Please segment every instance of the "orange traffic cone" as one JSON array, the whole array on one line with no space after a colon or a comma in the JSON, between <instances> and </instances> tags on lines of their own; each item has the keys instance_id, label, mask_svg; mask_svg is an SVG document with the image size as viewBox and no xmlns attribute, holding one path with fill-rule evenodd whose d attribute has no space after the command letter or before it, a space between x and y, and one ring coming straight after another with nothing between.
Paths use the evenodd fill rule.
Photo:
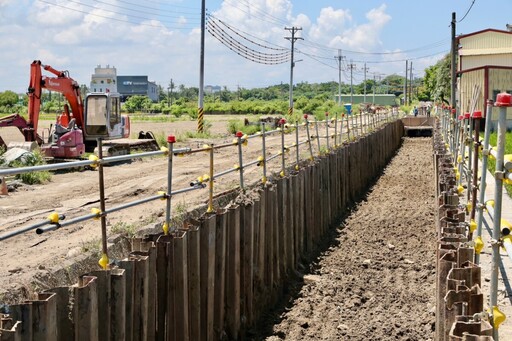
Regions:
<instances>
[{"instance_id":1,"label":"orange traffic cone","mask_svg":"<svg viewBox=\"0 0 512 341\"><path fill-rule=\"evenodd\" d=\"M5 179L6 178L2 178L4 177L0 178L0 195L8 195L8 191L7 186Z\"/></svg>"}]
</instances>

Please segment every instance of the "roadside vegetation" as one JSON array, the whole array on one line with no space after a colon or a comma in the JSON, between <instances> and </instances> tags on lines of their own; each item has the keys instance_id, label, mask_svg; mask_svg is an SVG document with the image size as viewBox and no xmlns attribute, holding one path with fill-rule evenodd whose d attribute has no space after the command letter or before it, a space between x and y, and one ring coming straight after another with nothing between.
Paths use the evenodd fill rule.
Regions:
<instances>
[{"instance_id":1,"label":"roadside vegetation","mask_svg":"<svg viewBox=\"0 0 512 341\"><path fill-rule=\"evenodd\" d=\"M512 132L507 132L506 136L505 147L505 155L508 154L512 154ZM494 173L496 165L496 160L493 158L489 157L488 160L488 168L492 175ZM490 145L496 147L497 145L497 132L493 132L490 136ZM512 196L512 185L506 184L505 183L505 188L509 196ZM482 138L483 140L483 136L482 134Z\"/></svg>"}]
</instances>

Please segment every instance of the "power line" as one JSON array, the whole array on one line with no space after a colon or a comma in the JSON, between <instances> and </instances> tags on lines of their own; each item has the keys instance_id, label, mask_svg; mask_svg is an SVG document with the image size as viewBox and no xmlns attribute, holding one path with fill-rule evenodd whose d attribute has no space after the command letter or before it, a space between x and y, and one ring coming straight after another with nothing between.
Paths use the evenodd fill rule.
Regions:
<instances>
[{"instance_id":1,"label":"power line","mask_svg":"<svg viewBox=\"0 0 512 341\"><path fill-rule=\"evenodd\" d=\"M185 29L190 29L196 26L182 25L180 27L168 26L164 24L181 24L178 22L172 22L159 20L163 25L157 25L140 22L136 22L105 15L98 14L87 11L65 6L47 1L43 0L36 0L38 1L53 6L84 14L92 16L116 21L145 26L158 27L167 26L168 28L180 30ZM138 16L134 16L126 14L120 14L133 18L147 20L155 20L154 18L142 17ZM87 7L91 7L94 9L98 9L96 7L71 0L68 0L68 2L73 2ZM114 14L119 14L119 13L102 9L106 12Z\"/></svg>"},{"instance_id":2,"label":"power line","mask_svg":"<svg viewBox=\"0 0 512 341\"><path fill-rule=\"evenodd\" d=\"M256 42L240 34L241 30L237 29L232 26L227 24L221 20L211 15L209 15L210 20L214 20L221 24L238 36L247 41L253 44L267 49L281 51L288 51L288 49L283 47L279 47L277 48L264 45ZM278 45L273 44L265 41L267 43L271 45L278 46Z\"/></svg>"},{"instance_id":3,"label":"power line","mask_svg":"<svg viewBox=\"0 0 512 341\"><path fill-rule=\"evenodd\" d=\"M177 16L158 13L149 12L147 11L143 11L140 9L135 9L133 8L116 5L111 4L107 2L98 0L95 0L96 2L109 6L129 11L131 11L144 14L155 15L162 17L175 18L183 18L183 16ZM97 8L94 6L88 5L75 1L69 0L67 1L78 3L88 7L90 7ZM160 9L147 7L143 6L139 6L141 7L152 10L161 12L160 11ZM199 13L193 13L198 17L199 17ZM123 13L119 13L113 12L117 14L121 14L125 15Z\"/></svg>"},{"instance_id":4,"label":"power line","mask_svg":"<svg viewBox=\"0 0 512 341\"><path fill-rule=\"evenodd\" d=\"M289 51L278 53L267 53L255 50L243 44L234 37L224 30L213 20L209 20L207 23L207 29L210 34L220 42L234 52L246 59L257 63L271 65L281 64L290 60L290 55Z\"/></svg>"},{"instance_id":5,"label":"power line","mask_svg":"<svg viewBox=\"0 0 512 341\"><path fill-rule=\"evenodd\" d=\"M471 10L476 0L473 0L470 6L465 14L461 20L457 21L459 23L463 21L469 13Z\"/></svg>"},{"instance_id":6,"label":"power line","mask_svg":"<svg viewBox=\"0 0 512 341\"><path fill-rule=\"evenodd\" d=\"M255 8L251 7L251 4L242 0L237 1L233 3L227 0L223 2L232 7L237 9L242 12L247 14L250 16L255 17L265 22L280 25L285 25L289 22L285 21L284 21L265 12L257 8ZM251 9L261 14L257 15L256 15L241 8L234 4L240 4L238 3L243 3L248 7L246 8Z\"/></svg>"}]
</instances>

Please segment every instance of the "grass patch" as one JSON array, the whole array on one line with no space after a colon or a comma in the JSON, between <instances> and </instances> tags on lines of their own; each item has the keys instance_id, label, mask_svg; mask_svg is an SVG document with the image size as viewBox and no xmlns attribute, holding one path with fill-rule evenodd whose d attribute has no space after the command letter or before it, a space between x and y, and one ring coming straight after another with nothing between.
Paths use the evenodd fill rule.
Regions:
<instances>
[{"instance_id":1,"label":"grass patch","mask_svg":"<svg viewBox=\"0 0 512 341\"><path fill-rule=\"evenodd\" d=\"M512 132L507 132L505 136L505 154L512 154ZM496 160L493 158L489 157L488 160L488 170L492 173L490 174L494 174L496 166ZM494 147L497 147L497 132L493 132L490 136L490 145ZM512 197L512 185L505 184L505 188L508 195ZM481 138L483 139L483 134Z\"/></svg>"},{"instance_id":2,"label":"grass patch","mask_svg":"<svg viewBox=\"0 0 512 341\"><path fill-rule=\"evenodd\" d=\"M120 234L129 238L135 237L137 229L135 225L133 224L128 224L124 222L116 222L111 228L111 233L116 234Z\"/></svg>"},{"instance_id":3,"label":"grass patch","mask_svg":"<svg viewBox=\"0 0 512 341\"><path fill-rule=\"evenodd\" d=\"M32 185L33 184L41 184L49 182L51 179L51 173L47 171L37 171L35 172L30 172L16 175L16 179L20 179L23 183ZM13 162L11 166L19 168L42 165L46 164L43 156L40 151L36 150L31 153L27 154L23 161L17 161Z\"/></svg>"},{"instance_id":4,"label":"grass patch","mask_svg":"<svg viewBox=\"0 0 512 341\"><path fill-rule=\"evenodd\" d=\"M235 119L233 119L228 121L227 129L230 134L234 134L239 131L243 133L248 135L252 135L261 130L259 125L248 125L246 126L243 121Z\"/></svg>"},{"instance_id":5,"label":"grass patch","mask_svg":"<svg viewBox=\"0 0 512 341\"><path fill-rule=\"evenodd\" d=\"M101 254L101 239L102 238L98 237L97 238L87 241L83 241L81 245L81 250L83 253L87 253L91 252L99 257Z\"/></svg>"}]
</instances>

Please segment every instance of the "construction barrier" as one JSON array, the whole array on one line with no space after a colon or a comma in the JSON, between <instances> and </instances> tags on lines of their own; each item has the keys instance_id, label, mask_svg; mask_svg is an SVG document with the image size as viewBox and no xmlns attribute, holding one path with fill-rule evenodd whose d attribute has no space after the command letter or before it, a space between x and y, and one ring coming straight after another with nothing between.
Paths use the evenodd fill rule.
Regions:
<instances>
[{"instance_id":1,"label":"construction barrier","mask_svg":"<svg viewBox=\"0 0 512 341\"><path fill-rule=\"evenodd\" d=\"M503 191L503 183L512 177L510 171L512 167L509 156L504 155L504 147L506 127L505 123L506 109L512 105L511 95L499 93L496 105L489 101L485 115L485 132L483 143L480 139L481 120L484 116L480 111L456 115L456 109L443 108L439 125L434 138L436 174L437 178L437 194L439 199L438 226L439 235L437 255L438 259L437 268L438 278L437 289L436 340L499 340L499 326L506 318L497 305L498 270L501 265L500 247L504 248L510 257L510 224L502 219L501 210ZM488 213L493 223L491 236L492 258L490 281L490 292L484 296L481 279L480 254L484 246L482 230L484 210ZM495 195L493 200L487 200L485 196L487 164L489 156L496 159L495 180ZM489 146L489 141L492 111L494 106L499 107L498 126L498 148ZM488 297L487 308L484 306L484 297ZM479 168L479 160L482 156L481 168Z\"/></svg>"},{"instance_id":2,"label":"construction barrier","mask_svg":"<svg viewBox=\"0 0 512 341\"><path fill-rule=\"evenodd\" d=\"M357 141L349 142L331 149L296 169L292 163L284 169L284 175L258 185L250 196L244 190L227 205L206 213L197 219L187 219L181 227L164 232L133 239L129 255L121 260L114 260L107 269L95 271L80 276L76 285L51 289L39 294L37 299L9 306L7 315L3 316L0 323L0 340L201 340L240 339L282 295L287 279L296 275L298 266L309 260L323 237L347 213L347 209L363 195L400 146L404 128L401 121L392 121L366 135L360 134Z\"/></svg>"}]
</instances>

